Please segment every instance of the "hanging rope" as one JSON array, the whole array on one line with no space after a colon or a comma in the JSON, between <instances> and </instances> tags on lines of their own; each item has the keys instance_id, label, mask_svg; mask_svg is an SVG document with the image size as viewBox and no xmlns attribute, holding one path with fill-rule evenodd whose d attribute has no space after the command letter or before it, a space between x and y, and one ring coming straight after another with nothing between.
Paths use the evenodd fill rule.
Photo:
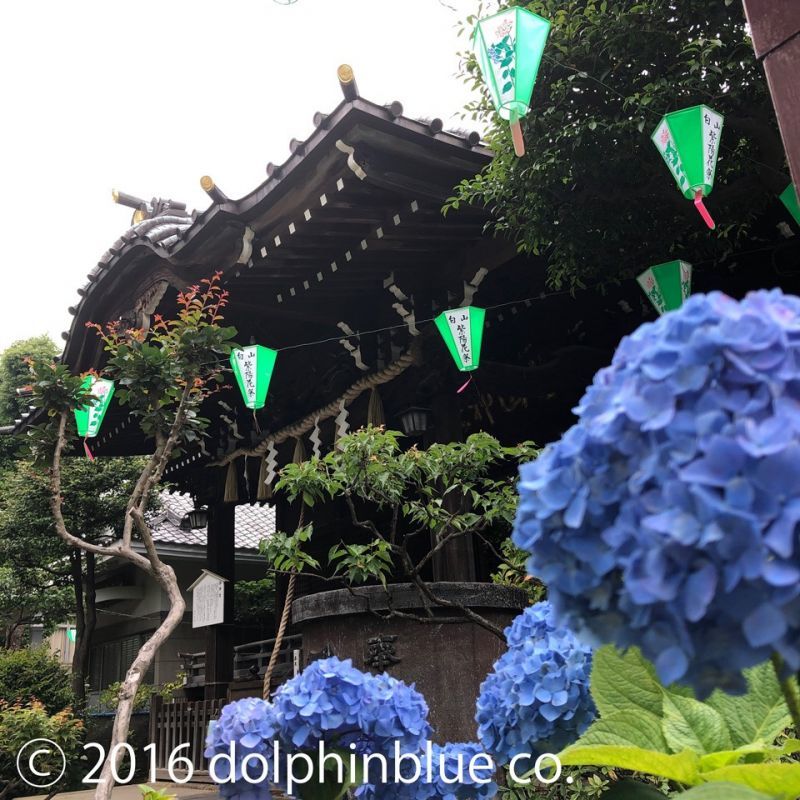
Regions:
<instances>
[{"instance_id":1,"label":"hanging rope","mask_svg":"<svg viewBox=\"0 0 800 800\"><path fill-rule=\"evenodd\" d=\"M272 486L267 480L268 469L267 456L263 456L260 462L257 493L256 498L259 501L266 501L272 499Z\"/></svg>"},{"instance_id":2,"label":"hanging rope","mask_svg":"<svg viewBox=\"0 0 800 800\"><path fill-rule=\"evenodd\" d=\"M356 382L341 396L320 409L312 412L302 419L271 434L268 440L262 442L252 449L239 448L211 465L223 467L243 455L263 455L269 446L270 441L277 445L291 438L301 436L311 430L316 423L334 417L340 413L342 401L348 406L365 391L393 380L419 360L419 338L414 340L409 350L396 361L384 369L363 378Z\"/></svg>"},{"instance_id":3,"label":"hanging rope","mask_svg":"<svg viewBox=\"0 0 800 800\"><path fill-rule=\"evenodd\" d=\"M228 465L224 493L223 501L229 503L238 502L239 498L238 485L238 479L235 461L231 461Z\"/></svg>"},{"instance_id":4,"label":"hanging rope","mask_svg":"<svg viewBox=\"0 0 800 800\"><path fill-rule=\"evenodd\" d=\"M386 420L385 413L381 398L377 386L371 389L367 415L367 425L374 427L381 427L386 425Z\"/></svg>"},{"instance_id":5,"label":"hanging rope","mask_svg":"<svg viewBox=\"0 0 800 800\"><path fill-rule=\"evenodd\" d=\"M296 573L290 574L283 611L275 641L268 666L264 677L263 690L263 699L268 700L271 693L271 680L274 669L276 665L282 643L289 618L295 590L296 577Z\"/></svg>"},{"instance_id":6,"label":"hanging rope","mask_svg":"<svg viewBox=\"0 0 800 800\"><path fill-rule=\"evenodd\" d=\"M303 440L301 436L295 438L295 446L293 454L292 463L297 464L301 464L307 460L307 456Z\"/></svg>"}]
</instances>

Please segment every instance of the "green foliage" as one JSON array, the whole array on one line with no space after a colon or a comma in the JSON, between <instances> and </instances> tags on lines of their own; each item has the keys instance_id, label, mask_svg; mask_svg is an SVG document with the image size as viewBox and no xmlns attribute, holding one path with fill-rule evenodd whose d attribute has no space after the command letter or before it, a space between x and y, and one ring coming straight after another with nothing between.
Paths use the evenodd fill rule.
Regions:
<instances>
[{"instance_id":1,"label":"green foliage","mask_svg":"<svg viewBox=\"0 0 800 800\"><path fill-rule=\"evenodd\" d=\"M137 689L133 705L133 711L143 711L149 708L151 699L156 696L166 700L172 699L177 691L183 688L185 674L180 672L173 681L166 682L160 685L141 684ZM105 708L115 710L118 705L120 689L122 685L120 681L110 684L100 695L100 703Z\"/></svg>"},{"instance_id":2,"label":"green foliage","mask_svg":"<svg viewBox=\"0 0 800 800\"><path fill-rule=\"evenodd\" d=\"M0 701L9 704L19 703L29 704L35 700L39 702L48 714L54 714L72 706L74 702L69 674L60 664L57 658L43 647L15 650L0 650Z\"/></svg>"},{"instance_id":3,"label":"green foliage","mask_svg":"<svg viewBox=\"0 0 800 800\"><path fill-rule=\"evenodd\" d=\"M536 578L527 574L526 564L529 554L516 546L511 539L507 538L500 544L500 552L503 558L496 571L491 577L493 583L523 590L528 594L530 605L545 599L546 594L546 588L542 582Z\"/></svg>"},{"instance_id":4,"label":"green foliage","mask_svg":"<svg viewBox=\"0 0 800 800\"><path fill-rule=\"evenodd\" d=\"M140 784L138 787L142 794L142 800L175 800L176 796L174 793L170 793L167 789L158 789L145 785Z\"/></svg>"},{"instance_id":5,"label":"green foliage","mask_svg":"<svg viewBox=\"0 0 800 800\"><path fill-rule=\"evenodd\" d=\"M303 546L311 539L313 531L313 525L307 525L297 529L294 534L289 535L282 532L277 532L268 538L261 541L259 548L261 553L265 555L268 561L278 572L301 572L305 569L317 570L321 567L318 561L306 553Z\"/></svg>"},{"instance_id":6,"label":"green foliage","mask_svg":"<svg viewBox=\"0 0 800 800\"><path fill-rule=\"evenodd\" d=\"M0 356L0 425L12 424L29 405L29 398L18 395L17 390L29 386L31 382L31 374L28 358L51 361L57 353L56 345L49 336L43 335L13 342Z\"/></svg>"},{"instance_id":7,"label":"green foliage","mask_svg":"<svg viewBox=\"0 0 800 800\"><path fill-rule=\"evenodd\" d=\"M55 534L49 502L50 492L48 477L26 461L17 461L5 474L0 485L0 629L5 631L6 647L10 644L17 628L34 621L43 624L45 634L51 633L55 626L75 617L75 599L69 549ZM113 458L91 461L81 457L65 459L62 467L63 505L68 526L88 541L94 542L121 528L128 498L142 468L143 460L138 458ZM158 501L154 492L149 500L152 508Z\"/></svg>"},{"instance_id":8,"label":"green foliage","mask_svg":"<svg viewBox=\"0 0 800 800\"><path fill-rule=\"evenodd\" d=\"M90 461L84 457L65 458L62 467L63 512L67 525L88 541L94 541L112 531L120 532L127 502L144 465L143 458L106 458ZM18 462L13 470L5 475L0 490L0 560L31 566L47 566L54 556L64 555L67 551L53 533L53 521L49 506L50 490L48 477L27 462ZM157 493L149 497L149 508L156 508L158 503ZM48 544L52 552L42 551Z\"/></svg>"},{"instance_id":9,"label":"green foliage","mask_svg":"<svg viewBox=\"0 0 800 800\"><path fill-rule=\"evenodd\" d=\"M227 305L227 292L220 287L220 272L178 295L178 317L166 321L156 314L154 324L147 330L122 328L117 321L104 326L89 322L102 341L108 358L103 374L116 381L116 402L128 408L131 415L137 418L144 433L164 444L174 425L177 444L171 450L171 457L178 457L187 443L196 442L204 433L210 421L198 414L204 399L219 389L223 382L222 362L234 346L235 328L221 326L223 308ZM46 409L51 420L67 411L70 432L75 428L71 413L76 408L92 404L95 400L81 385L83 376L73 376L65 365L33 360L34 403ZM50 454L54 441L54 427L50 425L38 428L32 442L34 453L40 456ZM180 408L181 418L175 422Z\"/></svg>"},{"instance_id":10,"label":"green foliage","mask_svg":"<svg viewBox=\"0 0 800 800\"><path fill-rule=\"evenodd\" d=\"M63 778L49 790L54 791L68 789L86 763L81 759L83 731L82 722L74 717L69 709L50 715L41 703L9 704L2 702L0 706L0 785L4 797L31 793L31 788L20 779L16 764L17 756L23 745L34 739L48 739L60 747L64 756L53 750L48 754L41 755L34 761L37 771L56 776L66 764Z\"/></svg>"},{"instance_id":11,"label":"green foliage","mask_svg":"<svg viewBox=\"0 0 800 800\"><path fill-rule=\"evenodd\" d=\"M0 647L13 648L24 642L25 627L34 623L43 625L43 635L50 635L58 625L74 615L74 593L65 585L66 579L55 578L41 569L16 566L12 562L0 565L0 634L4 637L0 641Z\"/></svg>"},{"instance_id":12,"label":"green foliage","mask_svg":"<svg viewBox=\"0 0 800 800\"><path fill-rule=\"evenodd\" d=\"M617 779L616 772L607 768L581 770L575 769L563 772L560 779L546 786L540 784L534 779L529 786L516 784L506 770L506 785L499 788L498 797L502 800L569 800L591 800L595 798L606 797L606 791ZM571 782L567 782L567 777L571 778ZM661 793L655 797L664 797Z\"/></svg>"},{"instance_id":13,"label":"green foliage","mask_svg":"<svg viewBox=\"0 0 800 800\"><path fill-rule=\"evenodd\" d=\"M328 563L334 567L333 575L343 577L348 584L355 585L361 584L371 579L377 579L385 587L393 565L391 550L388 542L377 539L365 545L341 543L333 546L330 550L328 556Z\"/></svg>"},{"instance_id":14,"label":"green foliage","mask_svg":"<svg viewBox=\"0 0 800 800\"><path fill-rule=\"evenodd\" d=\"M336 449L323 457L284 467L276 487L291 500L301 499L306 509L327 498L342 497L347 502L354 526L370 534L368 543L339 542L328 551L329 575L352 585L378 581L385 586L390 576L400 568L407 577L416 578L431 560L434 552L459 535L473 534L495 551L508 536L516 512L516 464L534 458L539 451L530 443L506 448L486 432L471 435L464 443L434 444L426 450L401 449L402 434L369 426L339 439ZM276 571L320 571L320 563L305 552L303 546L312 536L312 525L301 525L294 534L277 533L262 543L262 550ZM435 544L415 562L407 547L412 538L422 536ZM371 516L363 520L360 515L364 509Z\"/></svg>"},{"instance_id":15,"label":"green foliage","mask_svg":"<svg viewBox=\"0 0 800 800\"><path fill-rule=\"evenodd\" d=\"M275 578L273 574L269 574L264 579L249 581L237 581L235 585L234 600L234 620L237 625L244 626L262 627L266 621L271 620L275 614L276 593L275 588Z\"/></svg>"},{"instance_id":16,"label":"green foliage","mask_svg":"<svg viewBox=\"0 0 800 800\"><path fill-rule=\"evenodd\" d=\"M565 766L604 766L652 775L686 786L722 783L731 783L786 800L800 795L800 764L788 758L800 748L798 740L788 738L781 744L775 743L792 722L778 681L769 663L747 671L748 693L740 697L728 697L717 691L706 703L697 700L683 687L664 688L657 680L654 668L634 648L621 655L612 647L603 647L595 653L592 676L592 694L600 716L578 741L559 755ZM704 796L728 797L719 786L720 794Z\"/></svg>"},{"instance_id":17,"label":"green foliage","mask_svg":"<svg viewBox=\"0 0 800 800\"><path fill-rule=\"evenodd\" d=\"M496 159L477 176L460 183L445 210L470 202L489 207L494 215L490 228L515 240L521 250L545 258L549 286L575 288L631 277L648 265L691 254L690 261L720 257L733 250L741 239L752 234L752 221L787 181L783 153L766 84L746 31L741 4L727 0L532 0L523 6L551 20L553 25L532 99L532 110L523 122L528 152L521 160L514 155L508 127L493 111L472 54L463 54L463 79L481 92L481 100L467 106L467 113L488 123L488 138ZM649 137L664 112L704 103L726 116L714 192L707 203L719 226L711 238L691 204L682 197ZM483 3L465 22L463 33L470 36L477 18L488 13ZM500 8L517 4L502 0Z\"/></svg>"}]
</instances>

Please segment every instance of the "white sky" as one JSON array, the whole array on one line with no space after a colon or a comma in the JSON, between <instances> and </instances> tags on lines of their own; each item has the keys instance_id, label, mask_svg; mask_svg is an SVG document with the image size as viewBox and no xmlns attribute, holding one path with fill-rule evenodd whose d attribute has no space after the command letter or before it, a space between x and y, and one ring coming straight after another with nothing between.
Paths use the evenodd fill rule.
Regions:
<instances>
[{"instance_id":1,"label":"white sky","mask_svg":"<svg viewBox=\"0 0 800 800\"><path fill-rule=\"evenodd\" d=\"M288 156L289 139L309 136L314 111L329 112L341 99L335 68L343 62L352 64L361 95L378 103L400 100L409 116L438 116L454 125L469 93L457 77L456 51L464 48L454 24L476 10L478 0L442 0L412 0L299 0L288 7L271 0L17 0L0 3L0 226L4 297L0 323L0 350L17 339L47 332L61 348L60 332L70 325L67 307L77 301L77 291L101 255L129 225L131 210L110 201L113 187L146 199L159 196L186 202L189 208L205 208L210 202L199 186L199 178L207 173L234 199L264 181L267 162L282 163Z\"/></svg>"}]
</instances>

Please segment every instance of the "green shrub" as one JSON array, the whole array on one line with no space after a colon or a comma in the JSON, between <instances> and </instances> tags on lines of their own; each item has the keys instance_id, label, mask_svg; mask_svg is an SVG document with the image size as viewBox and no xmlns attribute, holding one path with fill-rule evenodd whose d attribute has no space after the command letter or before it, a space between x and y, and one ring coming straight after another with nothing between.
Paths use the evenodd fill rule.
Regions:
<instances>
[{"instance_id":1,"label":"green shrub","mask_svg":"<svg viewBox=\"0 0 800 800\"><path fill-rule=\"evenodd\" d=\"M21 794L25 795L44 790L33 789L23 781L17 771L17 757L20 750L27 742L37 739L47 739L57 744L65 754L63 758L54 750L37 758L34 763L36 770L54 778L61 772L62 767L66 762L63 777L46 791L65 790L75 786L84 763L80 758L83 732L82 722L73 716L69 707L50 716L41 702L36 701L26 704L17 703L11 704L0 701L0 796L6 797ZM26 750L22 762L24 767L32 753Z\"/></svg>"},{"instance_id":2,"label":"green shrub","mask_svg":"<svg viewBox=\"0 0 800 800\"><path fill-rule=\"evenodd\" d=\"M183 686L185 677L185 672L179 672L174 680L160 685L143 684L138 687L134 700L133 711L143 711L148 709L152 696L158 696L165 700L171 700ZM113 710L117 709L122 682L118 681L109 685L100 695L100 703L102 707Z\"/></svg>"},{"instance_id":3,"label":"green shrub","mask_svg":"<svg viewBox=\"0 0 800 800\"><path fill-rule=\"evenodd\" d=\"M33 700L39 700L48 714L54 714L75 704L70 675L60 664L57 658L44 647L16 650L0 651L0 700L8 704L20 703L28 704Z\"/></svg>"}]
</instances>

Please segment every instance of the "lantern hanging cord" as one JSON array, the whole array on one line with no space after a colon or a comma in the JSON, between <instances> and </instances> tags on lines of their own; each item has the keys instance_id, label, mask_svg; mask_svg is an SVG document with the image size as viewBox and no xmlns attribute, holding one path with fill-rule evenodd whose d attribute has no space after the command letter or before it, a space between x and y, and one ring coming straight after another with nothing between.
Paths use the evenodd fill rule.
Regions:
<instances>
[{"instance_id":1,"label":"lantern hanging cord","mask_svg":"<svg viewBox=\"0 0 800 800\"><path fill-rule=\"evenodd\" d=\"M278 352L284 352L333 342L379 334L396 330L407 330L408 326L405 322L392 325L348 334L343 333L333 336L290 345L274 349ZM481 306L488 312L517 305L527 305L537 302L545 301L555 297L576 294L574 290L564 290L528 297L515 299L485 306ZM735 252L729 255L736 258L757 253L776 251L778 247L770 246ZM720 258L708 258L701 260L693 260L692 264L695 268L709 264L719 263ZM436 317L423 318L415 321L417 325L421 325L434 322ZM219 363L227 363L228 359L222 358L213 361L205 362L204 366ZM597 287L593 284L583 288L577 291L589 291ZM624 280L635 280L632 278Z\"/></svg>"}]
</instances>

